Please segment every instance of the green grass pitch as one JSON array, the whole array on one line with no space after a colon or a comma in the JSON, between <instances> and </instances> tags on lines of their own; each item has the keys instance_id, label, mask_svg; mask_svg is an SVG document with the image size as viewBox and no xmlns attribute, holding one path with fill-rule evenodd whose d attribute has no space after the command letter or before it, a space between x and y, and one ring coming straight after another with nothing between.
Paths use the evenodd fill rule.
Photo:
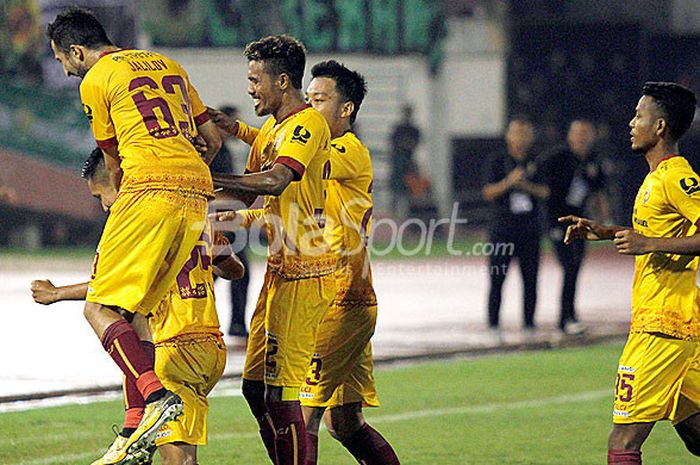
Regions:
<instances>
[{"instance_id":1,"label":"green grass pitch","mask_svg":"<svg viewBox=\"0 0 700 465\"><path fill-rule=\"evenodd\" d=\"M610 426L613 379L621 345L616 345L491 356L472 360L449 360L384 368L377 372L377 381L383 408L366 411L367 419L390 440L404 465L561 465L605 464L607 434ZM109 426L122 418L121 402L111 401L0 414L0 465L89 464L113 439ZM256 426L242 398L235 395L211 398L210 444L199 451L200 465L227 464L267 464L266 455L256 433ZM643 449L645 463L660 465L680 465L698 463L685 449L668 423L658 424ZM351 465L356 462L322 430L319 455L320 465Z\"/></svg>"}]
</instances>

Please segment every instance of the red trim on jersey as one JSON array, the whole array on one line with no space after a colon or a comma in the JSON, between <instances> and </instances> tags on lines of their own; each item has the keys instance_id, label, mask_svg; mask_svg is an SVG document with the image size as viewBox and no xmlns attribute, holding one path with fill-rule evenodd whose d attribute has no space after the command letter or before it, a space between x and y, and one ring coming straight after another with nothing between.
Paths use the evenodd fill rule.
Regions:
<instances>
[{"instance_id":1,"label":"red trim on jersey","mask_svg":"<svg viewBox=\"0 0 700 465\"><path fill-rule=\"evenodd\" d=\"M694 224L696 227L696 228L700 229L700 218L698 218Z\"/></svg>"},{"instance_id":2,"label":"red trim on jersey","mask_svg":"<svg viewBox=\"0 0 700 465\"><path fill-rule=\"evenodd\" d=\"M108 51L100 53L99 57L97 58L101 58L112 53L116 53L117 52L125 50L120 48L119 49Z\"/></svg>"},{"instance_id":3,"label":"red trim on jersey","mask_svg":"<svg viewBox=\"0 0 700 465\"><path fill-rule=\"evenodd\" d=\"M205 123L210 120L210 116L208 114L206 110L201 114L199 115L194 118L194 121L197 126L199 126Z\"/></svg>"},{"instance_id":4,"label":"red trim on jersey","mask_svg":"<svg viewBox=\"0 0 700 465\"><path fill-rule=\"evenodd\" d=\"M675 157L679 156L679 154L670 154L660 159L654 168L654 171L662 162Z\"/></svg>"},{"instance_id":5,"label":"red trim on jersey","mask_svg":"<svg viewBox=\"0 0 700 465\"><path fill-rule=\"evenodd\" d=\"M306 109L311 107L311 105L309 104L304 104L304 105L294 110L286 115L278 121L277 120L276 124L280 124L281 122L294 115Z\"/></svg>"},{"instance_id":6,"label":"red trim on jersey","mask_svg":"<svg viewBox=\"0 0 700 465\"><path fill-rule=\"evenodd\" d=\"M97 146L101 149L105 150L110 148L115 147L119 144L118 143L116 136L111 138L103 140L96 140Z\"/></svg>"},{"instance_id":7,"label":"red trim on jersey","mask_svg":"<svg viewBox=\"0 0 700 465\"><path fill-rule=\"evenodd\" d=\"M294 180L299 181L302 177L305 171L304 165L298 161L290 157L285 156L281 156L276 159L275 164L279 163L291 169L294 173Z\"/></svg>"}]
</instances>

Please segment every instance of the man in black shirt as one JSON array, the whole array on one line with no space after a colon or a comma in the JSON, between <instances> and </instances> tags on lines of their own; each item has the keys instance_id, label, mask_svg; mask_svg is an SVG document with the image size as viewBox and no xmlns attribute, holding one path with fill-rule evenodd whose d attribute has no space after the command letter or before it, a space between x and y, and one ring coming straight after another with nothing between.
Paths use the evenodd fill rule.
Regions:
<instances>
[{"instance_id":1,"label":"man in black shirt","mask_svg":"<svg viewBox=\"0 0 700 465\"><path fill-rule=\"evenodd\" d=\"M540 182L540 171L530 151L534 141L534 127L526 117L518 116L511 119L505 135L506 149L495 153L490 158L486 169L487 180L482 192L485 199L492 203L492 221L490 227L490 241L493 245L489 263L490 285L488 308L489 328L501 338L499 330L499 318L502 288L513 255L518 258L523 284L523 293L524 329L530 335L534 329L534 318L537 295L537 280L540 251L540 232L538 224L538 201L547 198L549 194L548 188Z\"/></svg>"},{"instance_id":2,"label":"man in black shirt","mask_svg":"<svg viewBox=\"0 0 700 465\"><path fill-rule=\"evenodd\" d=\"M549 230L549 236L564 273L559 324L560 329L567 334L582 334L586 328L578 322L574 305L577 279L585 252L585 241L579 241L567 247L563 242L566 227L558 222L558 218L567 215L585 216L586 207L590 199L594 201L599 220L608 220L608 203L605 191L605 178L599 158L593 150L595 139L595 127L591 121L580 119L571 122L567 136L567 144L554 150L545 157L544 167L546 183L551 191L547 203L547 223Z\"/></svg>"}]
</instances>

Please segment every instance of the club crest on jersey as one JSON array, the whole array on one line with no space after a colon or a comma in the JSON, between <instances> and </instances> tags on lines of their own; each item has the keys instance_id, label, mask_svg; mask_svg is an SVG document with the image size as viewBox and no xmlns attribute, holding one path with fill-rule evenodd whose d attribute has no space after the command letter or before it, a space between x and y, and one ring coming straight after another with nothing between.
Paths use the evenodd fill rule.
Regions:
<instances>
[{"instance_id":1,"label":"club crest on jersey","mask_svg":"<svg viewBox=\"0 0 700 465\"><path fill-rule=\"evenodd\" d=\"M293 135L291 139L292 142L300 142L301 144L305 144L310 140L311 134L309 130L300 125L298 125L294 130Z\"/></svg>"},{"instance_id":2,"label":"club crest on jersey","mask_svg":"<svg viewBox=\"0 0 700 465\"><path fill-rule=\"evenodd\" d=\"M700 190L700 183L697 178L693 177L688 177L680 180L680 185L683 190L686 194L690 196L694 194Z\"/></svg>"},{"instance_id":3,"label":"club crest on jersey","mask_svg":"<svg viewBox=\"0 0 700 465\"><path fill-rule=\"evenodd\" d=\"M651 186L649 186L644 193L643 198L643 203L646 204L650 198L651 190Z\"/></svg>"}]
</instances>

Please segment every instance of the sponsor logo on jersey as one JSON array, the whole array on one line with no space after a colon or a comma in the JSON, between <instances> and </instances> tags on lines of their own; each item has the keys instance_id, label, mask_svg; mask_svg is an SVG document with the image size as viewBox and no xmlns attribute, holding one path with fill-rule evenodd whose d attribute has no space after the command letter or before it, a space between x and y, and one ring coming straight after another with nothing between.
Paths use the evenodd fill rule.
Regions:
<instances>
[{"instance_id":1,"label":"sponsor logo on jersey","mask_svg":"<svg viewBox=\"0 0 700 465\"><path fill-rule=\"evenodd\" d=\"M90 124L92 124L93 118L93 112L91 108L87 105L83 104L85 114Z\"/></svg>"},{"instance_id":2,"label":"sponsor logo on jersey","mask_svg":"<svg viewBox=\"0 0 700 465\"><path fill-rule=\"evenodd\" d=\"M311 136L311 132L299 124L295 129L292 137L290 142L298 142L302 144L306 144L309 140Z\"/></svg>"},{"instance_id":3,"label":"sponsor logo on jersey","mask_svg":"<svg viewBox=\"0 0 700 465\"><path fill-rule=\"evenodd\" d=\"M690 196L699 191L700 191L700 183L697 178L693 177L687 177L680 180L680 185L683 190L686 194Z\"/></svg>"}]
</instances>

